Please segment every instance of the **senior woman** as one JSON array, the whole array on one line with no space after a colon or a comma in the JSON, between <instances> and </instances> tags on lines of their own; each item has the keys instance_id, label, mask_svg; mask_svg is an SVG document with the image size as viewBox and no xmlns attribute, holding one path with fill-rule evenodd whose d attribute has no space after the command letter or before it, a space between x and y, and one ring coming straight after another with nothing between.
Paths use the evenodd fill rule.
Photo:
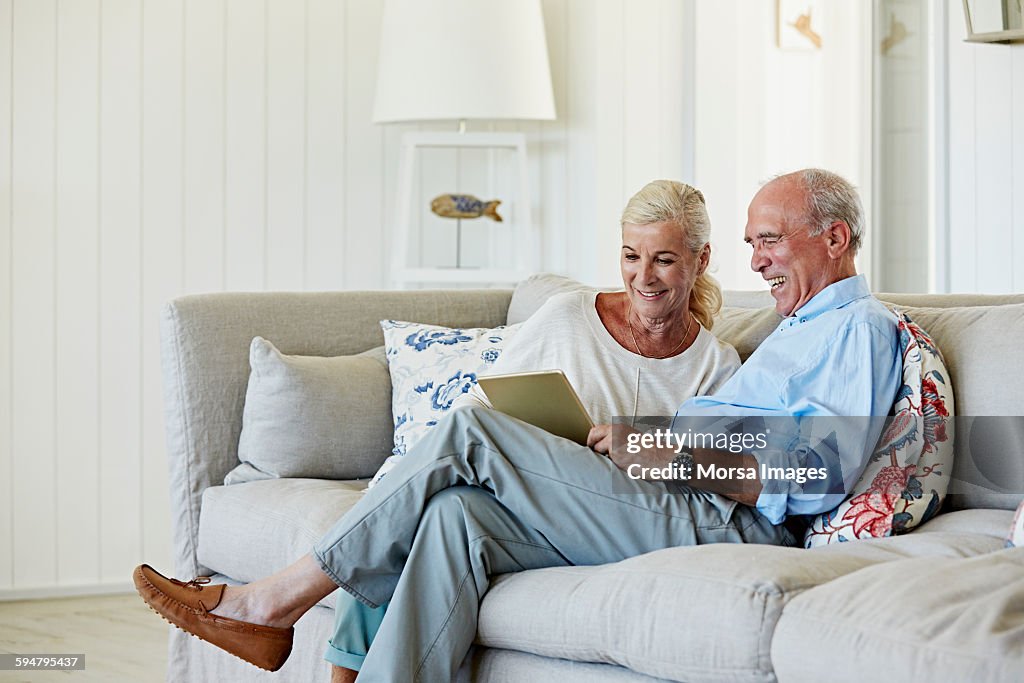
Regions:
<instances>
[{"instance_id":1,"label":"senior woman","mask_svg":"<svg viewBox=\"0 0 1024 683\"><path fill-rule=\"evenodd\" d=\"M474 640L479 605L492 575L542 567L609 563L669 546L716 542L776 542L770 525L753 509L716 494L687 489L676 483L634 480L596 452L489 410L475 406L453 410L329 531L310 554L279 573L241 587L169 580L144 564L135 570L135 583L144 600L170 622L262 668L277 670L289 655L295 621L340 585L337 630L326 653L336 680L352 680L358 667L360 681L451 680ZM553 299L529 320L505 352L502 370L562 367L586 406L599 421L630 415L672 415L683 399L714 391L740 365L735 351L707 333L722 297L707 273L709 224L701 192L681 183L656 180L632 198L623 213L621 265L624 293L564 295Z\"/></svg>"}]
</instances>

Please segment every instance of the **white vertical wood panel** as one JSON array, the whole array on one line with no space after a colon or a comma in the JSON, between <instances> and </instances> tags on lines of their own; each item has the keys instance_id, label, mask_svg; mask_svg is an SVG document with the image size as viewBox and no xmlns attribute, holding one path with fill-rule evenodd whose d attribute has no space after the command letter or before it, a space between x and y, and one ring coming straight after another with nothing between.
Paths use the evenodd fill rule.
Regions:
<instances>
[{"instance_id":1,"label":"white vertical wood panel","mask_svg":"<svg viewBox=\"0 0 1024 683\"><path fill-rule=\"evenodd\" d=\"M13 465L12 480L14 583L18 585L48 585L56 580L56 529L54 417L55 370L54 365L55 300L54 269L55 54L56 9L54 0L19 0L14 3L13 59L15 64L13 83L13 185L12 190L13 222L12 247L13 303L11 316L13 333Z\"/></svg>"},{"instance_id":2,"label":"white vertical wood panel","mask_svg":"<svg viewBox=\"0 0 1024 683\"><path fill-rule=\"evenodd\" d=\"M976 151L979 168L984 171L976 184L976 269L976 286L982 292L1009 292L1012 288L1012 195L1013 162L1010 135L1012 129L1012 86L1012 70L1011 53L1006 50L989 50L977 51L975 77L977 98L976 103Z\"/></svg>"},{"instance_id":3,"label":"white vertical wood panel","mask_svg":"<svg viewBox=\"0 0 1024 683\"><path fill-rule=\"evenodd\" d=\"M700 134L696 135L694 156L695 176L691 181L704 192L712 225L712 251L715 277L724 283L735 281L747 266L749 255L741 252L734 242L734 231L745 215L745 202L738 191L736 163L740 160L739 119L739 93L734 89L719 86L723 82L731 82L739 71L738 53L732 42L717 40L715 26L736 26L739 10L735 1L711 0L698 0L695 31L696 41L695 125ZM735 163L720 163L720 159L733 159Z\"/></svg>"},{"instance_id":4,"label":"white vertical wood panel","mask_svg":"<svg viewBox=\"0 0 1024 683\"><path fill-rule=\"evenodd\" d=\"M225 255L225 285L228 290L252 291L264 288L264 263L266 215L266 158L267 148L266 125L266 37L266 0L226 0L227 14L225 44L226 97L225 166L225 225L227 249Z\"/></svg>"},{"instance_id":5,"label":"white vertical wood panel","mask_svg":"<svg viewBox=\"0 0 1024 683\"><path fill-rule=\"evenodd\" d=\"M355 167L346 160L349 182L347 198L351 202L358 202L362 205L354 208L361 212L370 208L371 202L375 202L377 215L382 216L382 230L360 231L359 224L347 221L348 240L352 242L354 234L360 233L359 244L367 244L367 251L364 255L367 262L353 270L360 275L362 284L346 284L347 288L361 288L375 286L389 287L390 248L394 241L393 231L397 216L396 204L399 155L402 133L417 130L416 126L409 124L377 126L376 135L365 140L368 150L375 142L380 156L379 166L370 166L365 172L380 174L368 196L357 196L351 180L356 173ZM350 132L346 138L346 149L351 148L358 144ZM418 177L414 177L412 188L413 197L418 191ZM372 258L374 246L381 252L377 260ZM361 164L363 160L353 160L352 164ZM369 101L372 108L372 95ZM413 254L411 249L406 253Z\"/></svg>"},{"instance_id":6,"label":"white vertical wood panel","mask_svg":"<svg viewBox=\"0 0 1024 683\"><path fill-rule=\"evenodd\" d=\"M142 353L142 554L140 558L156 566L170 566L168 535L170 527L168 472L165 449L158 321L160 305L184 292L183 261L183 83L184 61L183 4L166 0L144 0L142 21L142 162L141 195L142 207L142 302L141 317Z\"/></svg>"},{"instance_id":7,"label":"white vertical wood panel","mask_svg":"<svg viewBox=\"0 0 1024 683\"><path fill-rule=\"evenodd\" d=\"M268 182L267 237L265 259L267 266L266 287L276 290L303 289L307 236L305 197L306 173L306 89L305 85L306 33L306 0L268 0L268 112L267 129L268 149L267 166Z\"/></svg>"},{"instance_id":8,"label":"white vertical wood panel","mask_svg":"<svg viewBox=\"0 0 1024 683\"><path fill-rule=\"evenodd\" d=\"M488 150L463 150L460 163L465 167L468 160L471 168L473 157L477 158L478 171L472 171L487 179L484 194L488 199L503 199L502 209L503 223L497 223L486 218L473 220L468 225L469 231L463 221L463 262L482 266L493 261L513 266L517 253L519 231L528 229L532 216L532 206L527 206L520 195L519 172L517 158L511 150L505 149ZM520 133L535 122L517 121L495 121L490 127L494 132L507 133ZM528 152L528 174L535 176L539 173L535 159L531 159ZM460 169L464 184L467 178L464 169ZM534 203L536 198L532 198L529 202Z\"/></svg>"},{"instance_id":9,"label":"white vertical wood panel","mask_svg":"<svg viewBox=\"0 0 1024 683\"><path fill-rule=\"evenodd\" d=\"M339 0L309 0L307 22L308 29L307 44L307 124L306 157L307 179L306 187L307 255L306 288L317 290L339 289L342 285L342 266L345 250L344 213L342 188L345 182L344 166L345 94L344 72L345 26L343 6Z\"/></svg>"},{"instance_id":10,"label":"white vertical wood panel","mask_svg":"<svg viewBox=\"0 0 1024 683\"><path fill-rule=\"evenodd\" d=\"M949 163L949 235L950 263L949 278L951 291L976 291L976 273L975 258L977 243L975 206L976 164L975 145L976 123L975 103L977 98L975 78L975 59L979 46L964 42L964 23L962 7L950 2L948 9L948 33L946 37L949 53L948 87Z\"/></svg>"},{"instance_id":11,"label":"white vertical wood panel","mask_svg":"<svg viewBox=\"0 0 1024 683\"><path fill-rule=\"evenodd\" d=\"M1013 146L1012 173L1012 186L1011 190L1013 223L1012 231L1013 253L1012 274L1012 292L1024 292L1024 45L1015 44L1010 48L1012 57L1012 110L1013 114L1011 136Z\"/></svg>"},{"instance_id":12,"label":"white vertical wood panel","mask_svg":"<svg viewBox=\"0 0 1024 683\"><path fill-rule=\"evenodd\" d=\"M531 199L531 206L527 218L534 235L534 248L536 256L536 269L548 272L552 270L547 264L551 257L545 251L546 232L544 223L543 204L546 165L544 161L544 139L545 131L543 121L523 121L518 128L525 134L529 163L527 184ZM516 236L510 232L505 232L509 249L507 253L514 253L513 247ZM515 159L509 159L510 167L515 169ZM495 230L501 226L494 226Z\"/></svg>"},{"instance_id":13,"label":"white vertical wood panel","mask_svg":"<svg viewBox=\"0 0 1024 683\"><path fill-rule=\"evenodd\" d=\"M593 239L597 224L596 203L594 199L597 157L594 133L596 126L596 93L597 75L594 65L595 56L600 48L596 32L596 13L591 11L592 3L586 0L567 0L566 24L569 28L566 37L565 61L572 69L572 76L566 82L565 110L563 115L568 129L565 141L567 152L568 165L572 170L567 179L566 203L568 220L566 224L567 262L567 273L583 282L593 283L595 279L596 248Z\"/></svg>"},{"instance_id":14,"label":"white vertical wood panel","mask_svg":"<svg viewBox=\"0 0 1024 683\"><path fill-rule=\"evenodd\" d=\"M185 289L189 292L218 291L224 286L224 126L224 0L186 0L185 7L184 125L185 155L184 191Z\"/></svg>"},{"instance_id":15,"label":"white vertical wood panel","mask_svg":"<svg viewBox=\"0 0 1024 683\"><path fill-rule=\"evenodd\" d=\"M622 91L624 140L623 173L619 211L629 197L649 181L662 176L660 165L662 146L668 142L661 137L661 126L664 103L661 87L662 56L660 14L661 0L631 0L626 10L623 25L623 49L624 65L622 79ZM619 214L613 212L607 216L613 223ZM664 65L675 70L679 67Z\"/></svg>"},{"instance_id":16,"label":"white vertical wood panel","mask_svg":"<svg viewBox=\"0 0 1024 683\"><path fill-rule=\"evenodd\" d=\"M684 63L687 55L684 3L677 0L659 0L656 29L659 33L658 70L658 80L655 86L661 101L659 109L660 119L657 126L658 138L655 142L659 151L658 166L661 177L691 182L692 178L683 178L685 157L692 154L692 150L684 149L684 122L686 114L685 90L683 76L687 67Z\"/></svg>"},{"instance_id":17,"label":"white vertical wood panel","mask_svg":"<svg viewBox=\"0 0 1024 683\"><path fill-rule=\"evenodd\" d=\"M141 8L138 0L104 0L101 7L100 115L100 471L101 581L123 581L141 554L141 410L141 386L140 169L140 144Z\"/></svg>"},{"instance_id":18,"label":"white vertical wood panel","mask_svg":"<svg viewBox=\"0 0 1024 683\"><path fill-rule=\"evenodd\" d=\"M386 250L393 224L396 173L385 174L385 164L397 163L399 131L408 128L403 126L378 126L372 123L373 100L376 80L377 49L383 9L383 3L361 0L344 0L345 16L345 56L344 169L346 181L343 200L346 248L342 263L343 287L350 289L364 289L386 286L386 265L390 256ZM385 146L385 134L390 140Z\"/></svg>"},{"instance_id":19,"label":"white vertical wood panel","mask_svg":"<svg viewBox=\"0 0 1024 683\"><path fill-rule=\"evenodd\" d=\"M94 497L99 488L98 415L97 407L99 294L98 289L98 148L97 143L99 76L99 41L98 0L59 3L57 20L56 233L56 454L57 556L58 584L88 584L99 579L99 519Z\"/></svg>"},{"instance_id":20,"label":"white vertical wood panel","mask_svg":"<svg viewBox=\"0 0 1024 683\"><path fill-rule=\"evenodd\" d=\"M542 231L543 264L545 269L557 273L569 273L568 257L571 241L568 188L568 153L567 144L570 115L568 96L570 65L568 59L568 40L569 32L567 0L544 0L543 6L547 43L557 118L554 122L541 122L541 141L538 151L541 161L541 179L534 187L534 200L540 207L539 221Z\"/></svg>"},{"instance_id":21,"label":"white vertical wood panel","mask_svg":"<svg viewBox=\"0 0 1024 683\"><path fill-rule=\"evenodd\" d=\"M594 258L590 279L599 284L615 284L621 280L618 265L618 253L621 247L618 219L627 196L624 176L627 136L625 129L626 87L625 80L626 46L624 22L628 4L623 0L607 0L596 6L597 49L594 64L596 71L596 99L595 142L597 148L595 194L596 221L593 225Z\"/></svg>"},{"instance_id":22,"label":"white vertical wood panel","mask_svg":"<svg viewBox=\"0 0 1024 683\"><path fill-rule=\"evenodd\" d=\"M12 234L12 115L13 0L0 0L0 271L0 367L0 494L3 498L0 505L0 590L13 586L13 497L14 483L12 475L13 454L12 449L13 422L12 417L12 293L13 271Z\"/></svg>"}]
</instances>

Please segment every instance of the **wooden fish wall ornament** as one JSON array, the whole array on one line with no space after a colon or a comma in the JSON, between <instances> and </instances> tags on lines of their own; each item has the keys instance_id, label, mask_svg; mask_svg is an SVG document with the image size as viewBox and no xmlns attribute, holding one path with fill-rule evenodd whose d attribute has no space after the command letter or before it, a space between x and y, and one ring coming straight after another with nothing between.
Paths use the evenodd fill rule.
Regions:
<instances>
[{"instance_id":1,"label":"wooden fish wall ornament","mask_svg":"<svg viewBox=\"0 0 1024 683\"><path fill-rule=\"evenodd\" d=\"M431 211L435 214L442 217L460 219L465 218L470 219L485 216L497 222L503 222L502 218L497 212L497 208L501 201L499 200L483 201L471 195L455 194L445 194L434 198L431 203Z\"/></svg>"}]
</instances>

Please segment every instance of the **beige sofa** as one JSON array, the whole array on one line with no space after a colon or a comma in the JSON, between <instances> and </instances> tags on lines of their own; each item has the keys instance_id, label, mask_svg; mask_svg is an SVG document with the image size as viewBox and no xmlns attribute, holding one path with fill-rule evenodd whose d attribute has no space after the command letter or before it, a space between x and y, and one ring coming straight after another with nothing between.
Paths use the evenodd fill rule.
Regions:
<instances>
[{"instance_id":1,"label":"beige sofa","mask_svg":"<svg viewBox=\"0 0 1024 683\"><path fill-rule=\"evenodd\" d=\"M1024 414L1024 364L1019 351L1024 332L1024 296L882 295L884 299L903 305L943 350L955 389L957 413L978 418L958 423L956 467L944 513L911 534L810 550L726 545L666 549L607 566L536 570L497 578L482 605L477 642L459 676L470 681L636 682L657 680L726 682L912 680L945 681L1020 681L1024 673L1024 548L1004 549L1004 540L1024 488L1024 418L992 418ZM550 293L577 286L558 278L539 276L512 290L189 295L168 304L162 312L162 340L176 576L212 574L221 581L248 582L296 560L360 495L364 480L271 479L224 486L224 478L237 464L251 338L262 335L285 353L318 356L354 355L382 344L379 319L388 318L464 327L489 327L525 319ZM333 595L299 621L294 652L280 673L268 674L172 629L168 681L327 681L322 651L333 621ZM766 293L729 293L714 331L746 357L778 322ZM359 475L368 478L387 452L369 456Z\"/></svg>"}]
</instances>

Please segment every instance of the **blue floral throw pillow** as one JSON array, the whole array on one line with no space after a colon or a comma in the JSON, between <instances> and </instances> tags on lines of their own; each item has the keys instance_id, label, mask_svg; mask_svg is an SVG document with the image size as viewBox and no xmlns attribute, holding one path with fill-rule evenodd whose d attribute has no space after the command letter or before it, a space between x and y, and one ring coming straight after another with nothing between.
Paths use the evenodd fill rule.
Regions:
<instances>
[{"instance_id":1,"label":"blue floral throw pillow","mask_svg":"<svg viewBox=\"0 0 1024 683\"><path fill-rule=\"evenodd\" d=\"M457 329L402 321L384 320L381 324L385 340L385 349L392 386L392 407L395 427L393 455L388 458L371 481L370 487L379 481L416 442L437 423L459 398L468 393L477 382L477 374L488 374L519 325L503 326L491 329L481 328Z\"/></svg>"}]
</instances>

